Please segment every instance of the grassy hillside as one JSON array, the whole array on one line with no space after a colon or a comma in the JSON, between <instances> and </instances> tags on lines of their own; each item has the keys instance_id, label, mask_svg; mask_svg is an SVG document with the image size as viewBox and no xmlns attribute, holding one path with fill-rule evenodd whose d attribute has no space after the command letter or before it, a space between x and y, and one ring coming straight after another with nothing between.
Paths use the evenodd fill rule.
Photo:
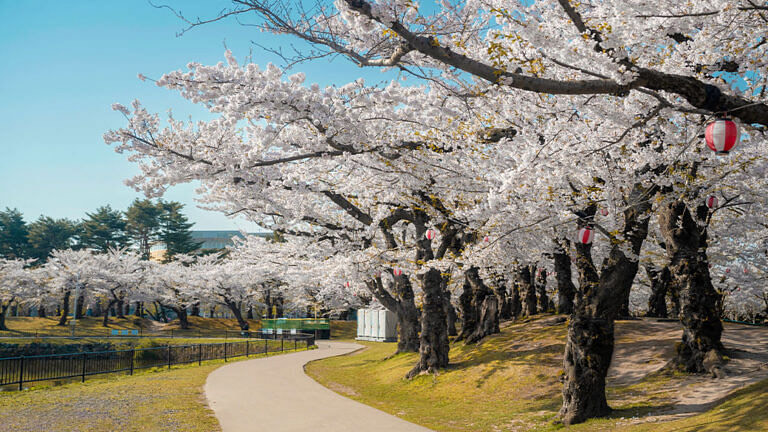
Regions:
<instances>
[{"instance_id":1,"label":"grassy hillside","mask_svg":"<svg viewBox=\"0 0 768 432\"><path fill-rule=\"evenodd\" d=\"M137 317L129 316L125 318L110 317L107 328L102 326L103 317L85 317L77 320L77 334L98 335L108 335L112 329L141 329L147 331L180 331L180 326L177 319L168 323L161 323ZM68 336L71 332L71 326L58 326L58 317L41 318L37 317L7 317L6 324L10 331L0 331L0 336L12 336L17 332L30 333L38 332L42 334ZM240 330L236 319L212 318L205 318L190 316L189 321L191 330L211 331ZM261 329L260 322L256 320L247 320L252 330Z\"/></svg>"},{"instance_id":2,"label":"grassy hillside","mask_svg":"<svg viewBox=\"0 0 768 432\"><path fill-rule=\"evenodd\" d=\"M362 342L368 348L357 354L320 360L309 364L306 368L308 374L326 386L344 395L416 423L441 431L546 431L564 428L554 423L561 404L561 376L566 324L540 318L531 322L504 324L502 333L486 338L481 344L470 346L458 344L452 346L450 367L437 376L421 376L407 382L403 377L416 361L418 354L405 354L389 357L395 350L395 344ZM672 408L675 389L681 386L685 377L658 372L630 385L608 385L609 402L615 410L611 418L590 421L567 429L575 431L604 431L627 430L636 426L640 430L668 430L639 425L634 417L662 414ZM639 348L648 344L647 336L623 329L633 323L617 323L617 340L631 351L635 345ZM726 417L732 414L734 422L739 412L749 415L751 410L759 406L748 398L751 393L747 392L730 402L734 407L718 415ZM699 430L697 425L708 423L706 419L689 418L681 421L679 430ZM672 346L675 341L665 340L658 343ZM725 428L700 430L731 430Z\"/></svg>"},{"instance_id":3,"label":"grassy hillside","mask_svg":"<svg viewBox=\"0 0 768 432\"><path fill-rule=\"evenodd\" d=\"M357 321L331 321L331 339L354 339L357 334Z\"/></svg>"},{"instance_id":4,"label":"grassy hillside","mask_svg":"<svg viewBox=\"0 0 768 432\"><path fill-rule=\"evenodd\" d=\"M114 431L133 432L175 431L204 432L221 431L220 425L207 405L202 387L208 375L217 368L225 364L223 360L207 361L201 366L191 365L175 366L169 371L163 368L136 372L133 376L122 374L95 377L84 383L74 383L56 386L42 386L21 392L12 391L0 393L0 430L23 432L44 430L110 432ZM246 360L245 356L228 362ZM265 355L251 355L251 359ZM281 354L272 352L269 356Z\"/></svg>"}]
</instances>

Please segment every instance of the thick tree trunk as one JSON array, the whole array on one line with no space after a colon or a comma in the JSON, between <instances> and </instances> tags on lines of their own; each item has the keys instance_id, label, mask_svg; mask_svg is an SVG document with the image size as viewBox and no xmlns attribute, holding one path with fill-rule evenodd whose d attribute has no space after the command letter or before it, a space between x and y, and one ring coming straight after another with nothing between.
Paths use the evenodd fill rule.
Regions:
<instances>
[{"instance_id":1,"label":"thick tree trunk","mask_svg":"<svg viewBox=\"0 0 768 432\"><path fill-rule=\"evenodd\" d=\"M539 273L537 270L538 276L535 280L536 294L537 292L538 309L541 313L548 311L550 303L546 290L547 275L545 270L543 270Z\"/></svg>"},{"instance_id":2,"label":"thick tree trunk","mask_svg":"<svg viewBox=\"0 0 768 432\"><path fill-rule=\"evenodd\" d=\"M374 278L366 283L370 291L382 305L396 315L398 322L398 341L397 350L395 354L407 352L418 352L419 346L419 313L415 303L415 299L412 286L409 277L405 273L398 276L393 276L392 295L384 288L382 279L379 277Z\"/></svg>"},{"instance_id":3,"label":"thick tree trunk","mask_svg":"<svg viewBox=\"0 0 768 432\"><path fill-rule=\"evenodd\" d=\"M488 335L499 332L499 314L498 299L491 289L488 288L480 277L477 267L470 267L465 273L465 281L464 290L469 292L469 309L465 313L470 318L462 328L462 333L457 340L463 339L468 343L476 343Z\"/></svg>"},{"instance_id":4,"label":"thick tree trunk","mask_svg":"<svg viewBox=\"0 0 768 432\"><path fill-rule=\"evenodd\" d=\"M448 334L450 336L457 336L458 333L456 328L457 314L455 309L451 302L449 293L446 293L444 300L444 307L446 315Z\"/></svg>"},{"instance_id":5,"label":"thick tree trunk","mask_svg":"<svg viewBox=\"0 0 768 432\"><path fill-rule=\"evenodd\" d=\"M108 327L109 313L105 313L103 317L102 327ZM113 299L114 300L110 300L107 306L107 311L109 311L117 302L117 300Z\"/></svg>"},{"instance_id":6,"label":"thick tree trunk","mask_svg":"<svg viewBox=\"0 0 768 432\"><path fill-rule=\"evenodd\" d=\"M40 305L37 312L39 317L43 318L47 317L47 313L45 307L41 305Z\"/></svg>"},{"instance_id":7,"label":"thick tree trunk","mask_svg":"<svg viewBox=\"0 0 768 432\"><path fill-rule=\"evenodd\" d=\"M180 328L186 330L190 328L189 322L188 320L187 311L185 307L173 307L172 310L177 314L180 324ZM247 330L247 326L246 328L243 330Z\"/></svg>"},{"instance_id":8,"label":"thick tree trunk","mask_svg":"<svg viewBox=\"0 0 768 432\"><path fill-rule=\"evenodd\" d=\"M512 317L516 319L521 316L522 312L522 305L520 293L519 283L517 280L513 282L510 296L508 300L509 304L510 313Z\"/></svg>"},{"instance_id":9,"label":"thick tree trunk","mask_svg":"<svg viewBox=\"0 0 768 432\"><path fill-rule=\"evenodd\" d=\"M669 308L668 315L669 316L674 318L678 318L680 314L680 297L677 285L670 283L668 287Z\"/></svg>"},{"instance_id":10,"label":"thick tree trunk","mask_svg":"<svg viewBox=\"0 0 768 432\"><path fill-rule=\"evenodd\" d=\"M7 331L9 330L6 325L6 318L7 312L13 299L8 302L0 305L0 330Z\"/></svg>"},{"instance_id":11,"label":"thick tree trunk","mask_svg":"<svg viewBox=\"0 0 768 432\"><path fill-rule=\"evenodd\" d=\"M247 321L243 319L241 311L240 304L229 300L225 300L225 304L229 307L236 319L241 330L245 331L249 330L249 325ZM185 318L186 320L186 313Z\"/></svg>"},{"instance_id":12,"label":"thick tree trunk","mask_svg":"<svg viewBox=\"0 0 768 432\"><path fill-rule=\"evenodd\" d=\"M124 305L124 301L121 299L119 299L116 304L117 318L125 318L124 309L125 311Z\"/></svg>"},{"instance_id":13,"label":"thick tree trunk","mask_svg":"<svg viewBox=\"0 0 768 432\"><path fill-rule=\"evenodd\" d=\"M492 289L497 297L499 302L499 320L508 320L513 318L512 310L506 285L507 283L506 279L502 277L498 277L495 281L495 285Z\"/></svg>"},{"instance_id":14,"label":"thick tree trunk","mask_svg":"<svg viewBox=\"0 0 768 432\"><path fill-rule=\"evenodd\" d=\"M604 319L588 318L581 314L574 314L569 323L564 360L564 370L567 378L563 390L563 405L560 412L562 421L567 425L580 423L590 418L604 416L612 412L607 403L605 389L605 379L609 367L614 346L614 331L612 319Z\"/></svg>"},{"instance_id":15,"label":"thick tree trunk","mask_svg":"<svg viewBox=\"0 0 768 432\"><path fill-rule=\"evenodd\" d=\"M621 307L622 300L631 287L638 269L637 257L648 232L651 197L655 192L655 188L648 190L636 184L627 200L630 205L624 212L624 224L621 234L628 244L619 241L614 242L598 273L591 256L591 244L575 244L576 261L579 272L579 286L569 324L564 361L565 382L563 389L563 404L559 416L566 425L582 422L589 418L605 416L610 411L605 394L605 380L612 356L614 343L614 322ZM593 204L579 214L581 227L594 218L597 207ZM625 256L627 245L631 252Z\"/></svg>"},{"instance_id":16,"label":"thick tree trunk","mask_svg":"<svg viewBox=\"0 0 768 432\"><path fill-rule=\"evenodd\" d=\"M76 316L77 319L82 319L84 316L84 311L85 307L84 302L85 302L84 295L80 295L77 300Z\"/></svg>"},{"instance_id":17,"label":"thick tree trunk","mask_svg":"<svg viewBox=\"0 0 768 432\"><path fill-rule=\"evenodd\" d=\"M249 305L249 306L247 314L247 319L251 319L250 320L254 319L253 305Z\"/></svg>"},{"instance_id":18,"label":"thick tree trunk","mask_svg":"<svg viewBox=\"0 0 768 432\"><path fill-rule=\"evenodd\" d=\"M557 287L557 313L562 314L570 314L573 310L574 295L576 290L571 277L571 262L567 251L570 246L568 239L560 239L556 241L556 247L553 254L554 268L556 273Z\"/></svg>"},{"instance_id":19,"label":"thick tree trunk","mask_svg":"<svg viewBox=\"0 0 768 432\"><path fill-rule=\"evenodd\" d=\"M71 291L65 291L64 296L62 301L61 310L62 311L58 326L66 326L68 318L69 308L69 303Z\"/></svg>"},{"instance_id":20,"label":"thick tree trunk","mask_svg":"<svg viewBox=\"0 0 768 432\"><path fill-rule=\"evenodd\" d=\"M134 316L139 317L143 317L143 302L139 301L138 300L135 304Z\"/></svg>"},{"instance_id":21,"label":"thick tree trunk","mask_svg":"<svg viewBox=\"0 0 768 432\"><path fill-rule=\"evenodd\" d=\"M197 302L192 305L191 314L193 316L200 317L201 313L200 304L201 303Z\"/></svg>"},{"instance_id":22,"label":"thick tree trunk","mask_svg":"<svg viewBox=\"0 0 768 432\"><path fill-rule=\"evenodd\" d=\"M667 318L668 316L666 301L666 296L671 278L671 274L668 267L664 266L661 270L649 264L645 266L646 271L651 287L651 294L649 300L648 311L646 315L647 317Z\"/></svg>"},{"instance_id":23,"label":"thick tree trunk","mask_svg":"<svg viewBox=\"0 0 768 432\"><path fill-rule=\"evenodd\" d=\"M468 280L465 278L461 295L459 297L459 306L461 315L462 323L461 331L455 341L459 341L463 340L473 332L477 325L477 315L475 310L473 307L473 300L474 296L472 287Z\"/></svg>"},{"instance_id":24,"label":"thick tree trunk","mask_svg":"<svg viewBox=\"0 0 768 432\"><path fill-rule=\"evenodd\" d=\"M168 318L164 308L159 302L155 302L155 306L157 314L164 323L168 323Z\"/></svg>"},{"instance_id":25,"label":"thick tree trunk","mask_svg":"<svg viewBox=\"0 0 768 432\"><path fill-rule=\"evenodd\" d=\"M710 277L706 252L707 246L707 232L705 222L709 209L703 205L697 207L697 214L693 216L684 201L678 200L663 206L659 212L659 224L661 232L664 237L670 262L669 269L673 277L671 282L680 294L681 311L679 315L684 328L682 342L678 345L676 363L678 369L689 372L709 372L717 377L721 371L723 346L721 342L722 326L717 309L718 294L715 290Z\"/></svg>"},{"instance_id":26,"label":"thick tree trunk","mask_svg":"<svg viewBox=\"0 0 768 432\"><path fill-rule=\"evenodd\" d=\"M447 367L449 358L449 344L445 313L443 305L444 291L444 282L439 270L430 268L426 273L420 276L423 290L423 296L419 353L420 357L417 363L405 377L411 378L421 373L436 373L438 369Z\"/></svg>"},{"instance_id":27,"label":"thick tree trunk","mask_svg":"<svg viewBox=\"0 0 768 432\"><path fill-rule=\"evenodd\" d=\"M524 265L519 268L518 273L518 280L522 305L522 315L531 316L536 314L536 297L534 277L534 273L532 272L533 266Z\"/></svg>"}]
</instances>

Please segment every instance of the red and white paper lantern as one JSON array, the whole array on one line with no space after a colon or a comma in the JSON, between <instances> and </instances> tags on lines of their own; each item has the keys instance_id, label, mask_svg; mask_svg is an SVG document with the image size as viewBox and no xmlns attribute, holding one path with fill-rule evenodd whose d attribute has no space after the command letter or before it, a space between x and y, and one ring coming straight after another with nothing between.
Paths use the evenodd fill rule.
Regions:
<instances>
[{"instance_id":1,"label":"red and white paper lantern","mask_svg":"<svg viewBox=\"0 0 768 432\"><path fill-rule=\"evenodd\" d=\"M436 239L437 233L436 231L432 229L428 229L425 234L426 238L430 240Z\"/></svg>"},{"instance_id":2,"label":"red and white paper lantern","mask_svg":"<svg viewBox=\"0 0 768 432\"><path fill-rule=\"evenodd\" d=\"M483 239L484 244L485 243L489 243L490 241L490 240L489 236L485 236Z\"/></svg>"},{"instance_id":3,"label":"red and white paper lantern","mask_svg":"<svg viewBox=\"0 0 768 432\"><path fill-rule=\"evenodd\" d=\"M601 211L600 212L602 216L607 216L609 213L607 209L603 208L599 210Z\"/></svg>"},{"instance_id":4,"label":"red and white paper lantern","mask_svg":"<svg viewBox=\"0 0 768 432\"><path fill-rule=\"evenodd\" d=\"M393 268L392 272L394 276L401 276L403 272L402 268L396 267L394 268Z\"/></svg>"},{"instance_id":5,"label":"red and white paper lantern","mask_svg":"<svg viewBox=\"0 0 768 432\"><path fill-rule=\"evenodd\" d=\"M593 241L594 232L592 229L588 228L583 228L579 230L578 237L578 241L583 244L589 244Z\"/></svg>"},{"instance_id":6,"label":"red and white paper lantern","mask_svg":"<svg viewBox=\"0 0 768 432\"><path fill-rule=\"evenodd\" d=\"M718 200L716 196L712 195L712 196L707 197L706 202L706 206L711 209L717 207L718 203Z\"/></svg>"},{"instance_id":7,"label":"red and white paper lantern","mask_svg":"<svg viewBox=\"0 0 768 432\"><path fill-rule=\"evenodd\" d=\"M725 273L730 273L730 268L726 268L725 271Z\"/></svg>"},{"instance_id":8,"label":"red and white paper lantern","mask_svg":"<svg viewBox=\"0 0 768 432\"><path fill-rule=\"evenodd\" d=\"M347 288L350 288L351 285L350 282L347 281L345 284L346 289Z\"/></svg>"},{"instance_id":9,"label":"red and white paper lantern","mask_svg":"<svg viewBox=\"0 0 768 432\"><path fill-rule=\"evenodd\" d=\"M708 124L705 133L706 142L709 148L717 153L723 155L727 154L738 144L740 137L740 133L738 124L728 118L720 118Z\"/></svg>"}]
</instances>

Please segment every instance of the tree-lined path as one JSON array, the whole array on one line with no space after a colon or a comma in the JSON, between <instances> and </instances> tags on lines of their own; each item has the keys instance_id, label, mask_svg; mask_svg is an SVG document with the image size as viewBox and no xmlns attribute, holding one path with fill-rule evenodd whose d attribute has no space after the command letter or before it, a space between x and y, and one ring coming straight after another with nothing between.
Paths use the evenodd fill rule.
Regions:
<instances>
[{"instance_id":1,"label":"tree-lined path","mask_svg":"<svg viewBox=\"0 0 768 432\"><path fill-rule=\"evenodd\" d=\"M424 431L428 430L337 394L319 384L305 374L303 368L305 364L313 360L350 353L362 347L356 343L318 342L319 349L281 356L270 357L235 363L218 369L209 375L204 388L209 403L225 432L264 430L334 432L357 431Z\"/></svg>"}]
</instances>

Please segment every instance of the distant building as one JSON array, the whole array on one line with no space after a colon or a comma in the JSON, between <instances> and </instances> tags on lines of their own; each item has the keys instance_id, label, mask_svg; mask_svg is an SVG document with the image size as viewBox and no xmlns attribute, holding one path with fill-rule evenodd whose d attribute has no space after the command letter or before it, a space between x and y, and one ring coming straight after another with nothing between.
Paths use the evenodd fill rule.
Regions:
<instances>
[{"instance_id":1,"label":"distant building","mask_svg":"<svg viewBox=\"0 0 768 432\"><path fill-rule=\"evenodd\" d=\"M244 236L240 231L228 230L191 230L192 239L197 242L202 242L200 249L201 251L220 250L233 245L232 237L237 237L244 238ZM165 252L165 245L162 243L158 243L152 246L150 254L150 259L158 261L163 259ZM270 237L272 234L268 232L259 232L257 233L249 233L247 234L263 237Z\"/></svg>"}]
</instances>

